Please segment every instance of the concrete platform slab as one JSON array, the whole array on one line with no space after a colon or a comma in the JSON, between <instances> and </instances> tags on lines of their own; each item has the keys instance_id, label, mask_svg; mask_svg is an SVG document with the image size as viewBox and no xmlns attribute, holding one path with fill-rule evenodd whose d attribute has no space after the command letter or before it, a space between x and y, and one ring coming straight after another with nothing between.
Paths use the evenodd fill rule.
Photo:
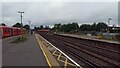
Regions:
<instances>
[{"instance_id":1,"label":"concrete platform slab","mask_svg":"<svg viewBox=\"0 0 120 68\"><path fill-rule=\"evenodd\" d=\"M2 42L3 44L2 43L3 48L2 52L3 51L2 57L3 61L2 59L3 64L1 65L6 66L44 66L49 67L47 62L46 61L46 60L43 54L41 49L40 48L38 43L34 35L32 35L27 38L29 39L22 43L17 44L19 43L13 43L15 44L11 43L10 42L14 39L7 40Z\"/></svg>"}]
</instances>

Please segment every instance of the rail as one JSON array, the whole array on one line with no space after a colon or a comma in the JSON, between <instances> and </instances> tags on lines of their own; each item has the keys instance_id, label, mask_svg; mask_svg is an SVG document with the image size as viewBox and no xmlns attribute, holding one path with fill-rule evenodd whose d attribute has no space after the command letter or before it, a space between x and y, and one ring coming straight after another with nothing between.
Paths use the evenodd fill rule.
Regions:
<instances>
[{"instance_id":1,"label":"rail","mask_svg":"<svg viewBox=\"0 0 120 68\"><path fill-rule=\"evenodd\" d=\"M53 45L51 43L41 36L43 39L45 41L58 51L61 53L73 63L78 67L80 68L84 68L82 66L77 63L71 58L68 56L62 51Z\"/></svg>"}]
</instances>

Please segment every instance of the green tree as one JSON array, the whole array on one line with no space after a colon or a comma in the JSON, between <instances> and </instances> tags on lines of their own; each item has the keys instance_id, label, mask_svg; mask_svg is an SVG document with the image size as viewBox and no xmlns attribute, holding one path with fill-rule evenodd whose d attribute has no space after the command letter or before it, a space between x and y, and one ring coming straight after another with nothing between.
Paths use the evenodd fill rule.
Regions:
<instances>
[{"instance_id":1,"label":"green tree","mask_svg":"<svg viewBox=\"0 0 120 68\"><path fill-rule=\"evenodd\" d=\"M21 24L17 22L17 23L12 26L13 27L17 27L20 28L24 26L22 25Z\"/></svg>"},{"instance_id":2,"label":"green tree","mask_svg":"<svg viewBox=\"0 0 120 68\"><path fill-rule=\"evenodd\" d=\"M96 31L102 31L103 29L107 29L108 28L107 24L106 24L103 22L99 22L96 26Z\"/></svg>"},{"instance_id":3,"label":"green tree","mask_svg":"<svg viewBox=\"0 0 120 68\"><path fill-rule=\"evenodd\" d=\"M22 27L28 30L30 29L29 25L24 25L26 26Z\"/></svg>"},{"instance_id":4,"label":"green tree","mask_svg":"<svg viewBox=\"0 0 120 68\"><path fill-rule=\"evenodd\" d=\"M45 29L49 29L49 26L45 26Z\"/></svg>"},{"instance_id":5,"label":"green tree","mask_svg":"<svg viewBox=\"0 0 120 68\"><path fill-rule=\"evenodd\" d=\"M91 25L89 24L83 24L80 26L80 30L83 31L91 31Z\"/></svg>"},{"instance_id":6,"label":"green tree","mask_svg":"<svg viewBox=\"0 0 120 68\"><path fill-rule=\"evenodd\" d=\"M34 27L35 30L37 27Z\"/></svg>"},{"instance_id":7,"label":"green tree","mask_svg":"<svg viewBox=\"0 0 120 68\"><path fill-rule=\"evenodd\" d=\"M72 22L74 23L70 23L61 25L60 30L60 31L65 32L73 32L78 31L79 28L78 23Z\"/></svg>"},{"instance_id":8,"label":"green tree","mask_svg":"<svg viewBox=\"0 0 120 68\"><path fill-rule=\"evenodd\" d=\"M95 22L94 24L91 25L91 29L92 31L96 31L97 26Z\"/></svg>"},{"instance_id":9,"label":"green tree","mask_svg":"<svg viewBox=\"0 0 120 68\"><path fill-rule=\"evenodd\" d=\"M57 24L55 24L54 27L54 31L55 31L59 32L61 27L61 23Z\"/></svg>"},{"instance_id":10,"label":"green tree","mask_svg":"<svg viewBox=\"0 0 120 68\"><path fill-rule=\"evenodd\" d=\"M39 29L43 29L44 28L43 25L40 25Z\"/></svg>"},{"instance_id":11,"label":"green tree","mask_svg":"<svg viewBox=\"0 0 120 68\"><path fill-rule=\"evenodd\" d=\"M59 24L55 24L53 28L51 29L58 32L62 31L63 32L73 32L78 31L79 27L78 23L72 22L74 23L63 24L62 26L59 22Z\"/></svg>"},{"instance_id":12,"label":"green tree","mask_svg":"<svg viewBox=\"0 0 120 68\"><path fill-rule=\"evenodd\" d=\"M78 23L75 23L75 22L71 24L71 31L78 31L79 27Z\"/></svg>"},{"instance_id":13,"label":"green tree","mask_svg":"<svg viewBox=\"0 0 120 68\"><path fill-rule=\"evenodd\" d=\"M68 24L63 24L60 29L60 31L65 32L69 32L70 30L70 23Z\"/></svg>"},{"instance_id":14,"label":"green tree","mask_svg":"<svg viewBox=\"0 0 120 68\"><path fill-rule=\"evenodd\" d=\"M2 26L6 26L6 24L5 23L1 23Z\"/></svg>"}]
</instances>

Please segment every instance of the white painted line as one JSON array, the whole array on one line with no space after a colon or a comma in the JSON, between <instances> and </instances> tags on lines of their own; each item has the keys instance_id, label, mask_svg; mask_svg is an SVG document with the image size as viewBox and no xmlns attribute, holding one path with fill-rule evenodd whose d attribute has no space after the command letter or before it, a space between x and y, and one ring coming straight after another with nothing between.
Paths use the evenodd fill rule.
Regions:
<instances>
[{"instance_id":1,"label":"white painted line","mask_svg":"<svg viewBox=\"0 0 120 68\"><path fill-rule=\"evenodd\" d=\"M81 68L84 68L81 66L72 59L59 49L53 45L51 43L41 36L44 40L56 49L60 52L72 62L76 65Z\"/></svg>"}]
</instances>

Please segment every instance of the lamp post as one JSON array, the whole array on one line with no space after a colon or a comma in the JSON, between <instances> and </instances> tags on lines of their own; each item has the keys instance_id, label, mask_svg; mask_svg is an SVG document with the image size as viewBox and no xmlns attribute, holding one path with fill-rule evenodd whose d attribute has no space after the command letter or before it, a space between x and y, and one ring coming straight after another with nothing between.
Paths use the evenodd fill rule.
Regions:
<instances>
[{"instance_id":1,"label":"lamp post","mask_svg":"<svg viewBox=\"0 0 120 68\"><path fill-rule=\"evenodd\" d=\"M21 29L23 24L22 23L22 16L23 18L22 14L25 12L18 11L19 14L20 12L21 24Z\"/></svg>"},{"instance_id":2,"label":"lamp post","mask_svg":"<svg viewBox=\"0 0 120 68\"><path fill-rule=\"evenodd\" d=\"M30 22L32 21L28 21L29 23L29 32L31 32L30 24L32 24Z\"/></svg>"},{"instance_id":3,"label":"lamp post","mask_svg":"<svg viewBox=\"0 0 120 68\"><path fill-rule=\"evenodd\" d=\"M108 19L108 35L110 31L109 27L110 23L110 22L112 19L110 16Z\"/></svg>"},{"instance_id":4,"label":"lamp post","mask_svg":"<svg viewBox=\"0 0 120 68\"><path fill-rule=\"evenodd\" d=\"M31 21L27 21L29 22L29 29L30 27Z\"/></svg>"}]
</instances>

